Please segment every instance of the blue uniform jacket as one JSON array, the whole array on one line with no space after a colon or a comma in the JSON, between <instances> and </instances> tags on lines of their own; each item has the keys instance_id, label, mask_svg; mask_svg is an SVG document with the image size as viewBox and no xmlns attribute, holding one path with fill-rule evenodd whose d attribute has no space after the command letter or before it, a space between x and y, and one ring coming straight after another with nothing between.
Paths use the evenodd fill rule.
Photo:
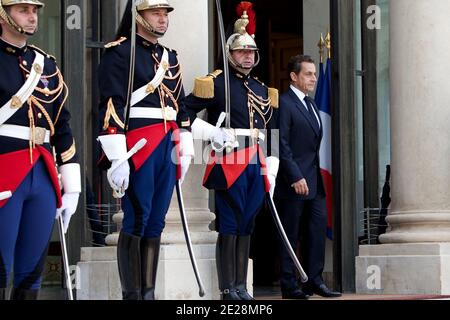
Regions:
<instances>
[{"instance_id":1,"label":"blue uniform jacket","mask_svg":"<svg viewBox=\"0 0 450 320\"><path fill-rule=\"evenodd\" d=\"M131 40L127 39L122 42L118 41L111 47L106 50L99 67L100 105L100 120L101 134L124 133L124 115L127 97ZM190 129L189 117L185 110L184 103L185 96L182 81L181 73L176 51L166 48L169 52L169 69L162 84L168 90L156 90L133 107L160 108L162 105L171 107L178 110L177 123L180 128ZM148 84L154 77L162 56L164 47L158 43L154 44L137 35L136 40L134 91ZM128 131L163 122L161 119L140 119L130 119Z\"/></svg>"},{"instance_id":2,"label":"blue uniform jacket","mask_svg":"<svg viewBox=\"0 0 450 320\"><path fill-rule=\"evenodd\" d=\"M268 87L266 86L255 77L244 75L230 68L231 115L231 128L250 129L250 116L248 102L248 94L252 91L256 95L267 101L268 97ZM215 126L221 113L225 111L225 78L222 72L217 77L213 78L214 82L214 97L209 98L198 97L191 93L186 99L187 108L192 122L196 119L198 113L206 108L207 112L207 121ZM253 128L264 129L273 129L277 128L276 113L270 106L262 106L260 109L262 113L255 112L253 118Z\"/></svg>"},{"instance_id":3,"label":"blue uniform jacket","mask_svg":"<svg viewBox=\"0 0 450 320\"><path fill-rule=\"evenodd\" d=\"M231 68L230 69L231 123L231 127L235 129L250 129L251 127L262 130L266 137L265 143L259 143L265 150L265 156L274 156L278 157L278 136L271 131L278 128L278 111L273 106L278 106L278 101L270 101L269 96L269 88L256 78L251 75L245 75ZM192 92L186 99L186 106L192 124L195 120L198 113L206 109L207 111L207 120L210 124L215 125L221 113L225 111L225 78L223 73L217 71L207 75L213 80L213 93L212 97L202 97ZM227 189L227 183L223 172L219 166L215 166L208 177L205 180L205 187L215 189ZM240 143L239 148L241 149L250 146L251 142L249 138L238 138ZM272 138L276 136L276 141ZM225 126L224 122L221 126Z\"/></svg>"},{"instance_id":4,"label":"blue uniform jacket","mask_svg":"<svg viewBox=\"0 0 450 320\"><path fill-rule=\"evenodd\" d=\"M44 71L36 88L32 95L35 102L31 103L31 108L27 102L4 124L30 127L32 120L35 126L51 130L52 134L50 141L51 145L46 143L44 147L51 152L51 146L55 147L58 165L76 162L77 158L75 144L69 124L70 114L64 106L67 97L68 91L54 58L34 46L26 46L22 48L18 48L0 39L0 79L0 107L4 106L18 91L24 84L32 66L37 51L41 52L45 57ZM0 155L30 148L29 141L10 137L0 136ZM30 109L32 115L30 119Z\"/></svg>"}]
</instances>

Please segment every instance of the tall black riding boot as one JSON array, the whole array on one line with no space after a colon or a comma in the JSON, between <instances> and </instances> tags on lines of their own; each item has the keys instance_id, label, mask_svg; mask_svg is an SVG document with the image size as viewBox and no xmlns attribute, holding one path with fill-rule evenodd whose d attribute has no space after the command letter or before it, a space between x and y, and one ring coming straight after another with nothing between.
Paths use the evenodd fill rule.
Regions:
<instances>
[{"instance_id":1,"label":"tall black riding boot","mask_svg":"<svg viewBox=\"0 0 450 320\"><path fill-rule=\"evenodd\" d=\"M141 300L141 257L140 246L141 238L137 236L132 235L122 232L120 232L117 248L117 253L119 273L122 289L123 300Z\"/></svg>"},{"instance_id":2,"label":"tall black riding boot","mask_svg":"<svg viewBox=\"0 0 450 320\"><path fill-rule=\"evenodd\" d=\"M236 263L236 286L237 292L239 296L242 300L255 300L247 291L247 277L248 265L250 249L250 244L251 236L237 236Z\"/></svg>"},{"instance_id":3,"label":"tall black riding boot","mask_svg":"<svg viewBox=\"0 0 450 320\"><path fill-rule=\"evenodd\" d=\"M6 288L0 288L0 300L6 300Z\"/></svg>"},{"instance_id":4,"label":"tall black riding boot","mask_svg":"<svg viewBox=\"0 0 450 320\"><path fill-rule=\"evenodd\" d=\"M160 248L160 237L157 238L144 239L144 237L141 241L141 255L142 263L141 267L142 291L142 300L155 300L155 286L157 271Z\"/></svg>"},{"instance_id":5,"label":"tall black riding boot","mask_svg":"<svg viewBox=\"0 0 450 320\"><path fill-rule=\"evenodd\" d=\"M219 283L219 287L221 291L221 300L241 300L238 294L235 286L236 278L236 240L237 236L233 235L229 235L219 234L217 241L216 252L216 261Z\"/></svg>"},{"instance_id":6,"label":"tall black riding boot","mask_svg":"<svg viewBox=\"0 0 450 320\"><path fill-rule=\"evenodd\" d=\"M11 300L38 300L39 289L29 289L13 288L11 294Z\"/></svg>"}]
</instances>

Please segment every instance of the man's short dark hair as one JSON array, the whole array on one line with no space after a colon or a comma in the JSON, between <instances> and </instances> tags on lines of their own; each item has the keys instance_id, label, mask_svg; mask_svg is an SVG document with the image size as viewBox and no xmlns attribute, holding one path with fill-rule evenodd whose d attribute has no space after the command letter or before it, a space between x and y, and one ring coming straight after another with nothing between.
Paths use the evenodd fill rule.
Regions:
<instances>
[{"instance_id":1,"label":"man's short dark hair","mask_svg":"<svg viewBox=\"0 0 450 320\"><path fill-rule=\"evenodd\" d=\"M300 73L300 72L302 68L302 64L303 62L310 63L315 63L311 56L307 55L300 55L300 54L290 58L287 69L288 71L288 76L290 80L290 75L292 72L296 74Z\"/></svg>"}]
</instances>

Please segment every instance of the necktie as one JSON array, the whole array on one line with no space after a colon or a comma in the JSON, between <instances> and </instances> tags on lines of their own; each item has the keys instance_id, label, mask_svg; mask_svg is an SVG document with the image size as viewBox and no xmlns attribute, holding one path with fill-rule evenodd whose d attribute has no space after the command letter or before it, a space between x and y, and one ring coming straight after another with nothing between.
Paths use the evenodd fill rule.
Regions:
<instances>
[{"instance_id":1,"label":"necktie","mask_svg":"<svg viewBox=\"0 0 450 320\"><path fill-rule=\"evenodd\" d=\"M310 115L311 119L318 130L320 130L320 126L316 117L316 115L313 109L313 107L312 102L311 102L309 97L307 96L305 96L304 100Z\"/></svg>"}]
</instances>

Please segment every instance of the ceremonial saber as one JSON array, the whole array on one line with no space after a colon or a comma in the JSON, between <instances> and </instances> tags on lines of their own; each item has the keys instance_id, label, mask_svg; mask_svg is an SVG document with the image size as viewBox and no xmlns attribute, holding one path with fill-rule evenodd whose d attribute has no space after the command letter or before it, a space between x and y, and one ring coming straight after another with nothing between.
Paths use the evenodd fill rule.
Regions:
<instances>
[{"instance_id":1,"label":"ceremonial saber","mask_svg":"<svg viewBox=\"0 0 450 320\"><path fill-rule=\"evenodd\" d=\"M131 14L132 16L131 33L130 58L130 62L127 93L127 98L124 113L125 122L125 126L124 131L127 132L128 130L129 120L131 108L131 99L133 91L134 82L136 51L136 30L137 6L144 2L141 0L132 0L132 10Z\"/></svg>"},{"instance_id":2,"label":"ceremonial saber","mask_svg":"<svg viewBox=\"0 0 450 320\"><path fill-rule=\"evenodd\" d=\"M2 201L8 199L12 197L12 192L10 191L3 191L5 192L0 192L0 201Z\"/></svg>"},{"instance_id":3,"label":"ceremonial saber","mask_svg":"<svg viewBox=\"0 0 450 320\"><path fill-rule=\"evenodd\" d=\"M224 24L222 11L221 4L220 0L216 0L216 4L218 17L218 24L221 42L221 46L223 58L224 80L225 104L225 111L226 115L225 120L225 128L230 129L231 127L231 103L230 80L230 74L228 62L228 58L227 53L228 53L227 46L228 46L225 34L225 28ZM232 144L226 144L225 147L226 153L230 153L234 150Z\"/></svg>"},{"instance_id":4,"label":"ceremonial saber","mask_svg":"<svg viewBox=\"0 0 450 320\"><path fill-rule=\"evenodd\" d=\"M70 270L67 250L67 246L65 238L63 221L62 217L62 213L58 218L57 220L59 235L60 237L62 254L64 271L65 274L66 286L69 300L74 300L72 288L72 283L70 275Z\"/></svg>"},{"instance_id":5,"label":"ceremonial saber","mask_svg":"<svg viewBox=\"0 0 450 320\"><path fill-rule=\"evenodd\" d=\"M186 216L184 203L182 193L181 184L179 179L176 184L176 188L177 196L182 224L188 250L190 258L195 275L199 289L199 297L203 297L205 294L204 288L198 269L195 256L193 250L189 229Z\"/></svg>"},{"instance_id":6,"label":"ceremonial saber","mask_svg":"<svg viewBox=\"0 0 450 320\"><path fill-rule=\"evenodd\" d=\"M225 106L226 118L225 125L227 129L231 128L231 111L230 88L230 77L228 61L227 52L227 41L225 35L225 30L222 12L220 0L216 0L217 11L218 17L218 23L220 35L221 39L224 68L225 88L224 87L225 93Z\"/></svg>"},{"instance_id":7,"label":"ceremonial saber","mask_svg":"<svg viewBox=\"0 0 450 320\"><path fill-rule=\"evenodd\" d=\"M272 196L268 192L267 196L269 200L269 204L270 210L274 219L279 233L282 239L282 241L290 256L300 274L302 284L308 282L308 277L301 265L289 241L284 229L281 221L278 214L275 204L274 204Z\"/></svg>"}]
</instances>

